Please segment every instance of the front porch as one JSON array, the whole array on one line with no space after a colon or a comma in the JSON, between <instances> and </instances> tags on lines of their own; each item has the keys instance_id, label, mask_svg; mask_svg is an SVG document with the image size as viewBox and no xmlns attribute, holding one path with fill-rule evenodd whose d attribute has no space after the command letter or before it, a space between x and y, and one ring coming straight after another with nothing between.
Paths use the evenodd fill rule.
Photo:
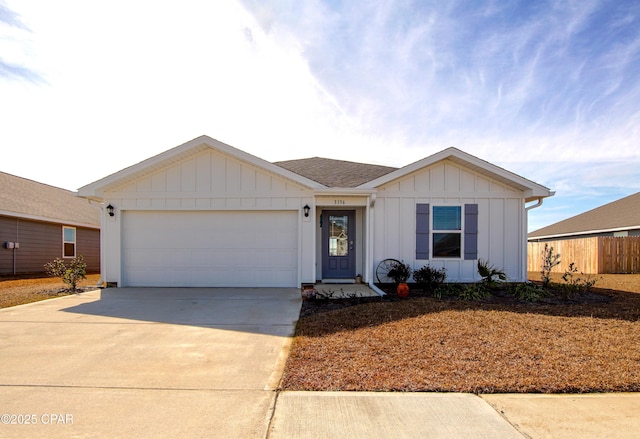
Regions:
<instances>
[{"instance_id":1,"label":"front porch","mask_svg":"<svg viewBox=\"0 0 640 439\"><path fill-rule=\"evenodd\" d=\"M316 195L314 202L315 220L315 253L316 283L326 294L338 294L355 295L355 297L365 297L369 294L367 284L371 279L370 264L371 266L370 225L370 212L372 205L372 197L370 193L362 193L362 191L346 190L340 193ZM355 287L345 288L350 285L359 285L353 283L358 276L362 280L364 288Z\"/></svg>"},{"instance_id":2,"label":"front porch","mask_svg":"<svg viewBox=\"0 0 640 439\"><path fill-rule=\"evenodd\" d=\"M379 297L381 294L372 289L367 284L347 283L317 283L314 285L310 284L302 286L303 299L306 299L305 295L305 291L310 291L306 294L312 294L315 289L315 298L322 299L335 299L348 298L371 297Z\"/></svg>"}]
</instances>

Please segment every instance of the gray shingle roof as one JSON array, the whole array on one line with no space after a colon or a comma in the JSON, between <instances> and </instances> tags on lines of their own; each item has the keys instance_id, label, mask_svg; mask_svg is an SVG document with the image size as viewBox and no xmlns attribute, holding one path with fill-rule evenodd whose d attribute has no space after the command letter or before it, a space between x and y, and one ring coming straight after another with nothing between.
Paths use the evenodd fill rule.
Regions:
<instances>
[{"instance_id":1,"label":"gray shingle roof","mask_svg":"<svg viewBox=\"0 0 640 439\"><path fill-rule=\"evenodd\" d=\"M384 166L329 159L317 157L312 158L275 162L274 164L295 173L329 187L353 188L387 174L396 170L397 168Z\"/></svg>"},{"instance_id":2,"label":"gray shingle roof","mask_svg":"<svg viewBox=\"0 0 640 439\"><path fill-rule=\"evenodd\" d=\"M100 211L97 207L91 206L87 200L76 197L74 192L30 180L2 172L0 172L0 213L4 215L44 220L72 225L86 225L100 227Z\"/></svg>"},{"instance_id":3,"label":"gray shingle roof","mask_svg":"<svg viewBox=\"0 0 640 439\"><path fill-rule=\"evenodd\" d=\"M586 234L595 232L631 229L636 229L640 228L640 192L634 194L583 213L532 232L528 234L529 238L551 237L560 235L564 236L576 234Z\"/></svg>"}]
</instances>

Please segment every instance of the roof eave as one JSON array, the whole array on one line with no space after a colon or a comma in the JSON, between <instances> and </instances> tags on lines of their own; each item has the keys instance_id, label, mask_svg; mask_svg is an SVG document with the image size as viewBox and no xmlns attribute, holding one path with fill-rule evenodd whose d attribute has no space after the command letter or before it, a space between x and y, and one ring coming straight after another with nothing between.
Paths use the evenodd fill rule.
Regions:
<instances>
[{"instance_id":1,"label":"roof eave","mask_svg":"<svg viewBox=\"0 0 640 439\"><path fill-rule=\"evenodd\" d=\"M640 230L640 224L635 226L629 226L613 228L599 229L565 233L544 235L538 235L528 236L528 240L535 240L557 238L563 238L575 236L579 236L595 234L608 233L631 230Z\"/></svg>"},{"instance_id":2,"label":"roof eave","mask_svg":"<svg viewBox=\"0 0 640 439\"><path fill-rule=\"evenodd\" d=\"M317 195L370 195L375 193L378 191L375 189L365 189L357 187L356 188L346 187L348 188L332 187L323 187L325 188L315 189L314 192Z\"/></svg>"},{"instance_id":3,"label":"roof eave","mask_svg":"<svg viewBox=\"0 0 640 439\"><path fill-rule=\"evenodd\" d=\"M450 147L444 150L366 183L357 187L364 189L376 188L392 181L403 177L409 174L447 159L454 161L454 162L495 179L509 183L524 192L526 201L531 201L542 198L553 196L554 192L547 188L532 181L462 151L454 147Z\"/></svg>"},{"instance_id":4,"label":"roof eave","mask_svg":"<svg viewBox=\"0 0 640 439\"><path fill-rule=\"evenodd\" d=\"M102 202L105 193L108 189L143 176L152 170L157 169L180 160L201 149L212 148L239 160L258 167L313 190L326 187L319 183L299 175L245 152L205 135L204 135L133 165L78 189L78 196Z\"/></svg>"},{"instance_id":5,"label":"roof eave","mask_svg":"<svg viewBox=\"0 0 640 439\"><path fill-rule=\"evenodd\" d=\"M549 190L545 188L545 190L536 190L526 191L525 194L525 202L530 202L554 196L556 192L554 191Z\"/></svg>"},{"instance_id":6,"label":"roof eave","mask_svg":"<svg viewBox=\"0 0 640 439\"><path fill-rule=\"evenodd\" d=\"M87 223L79 221L56 218L37 215L15 212L0 210L0 215L15 218L56 224L79 227L89 228L96 229L100 229L100 225L98 224Z\"/></svg>"}]
</instances>

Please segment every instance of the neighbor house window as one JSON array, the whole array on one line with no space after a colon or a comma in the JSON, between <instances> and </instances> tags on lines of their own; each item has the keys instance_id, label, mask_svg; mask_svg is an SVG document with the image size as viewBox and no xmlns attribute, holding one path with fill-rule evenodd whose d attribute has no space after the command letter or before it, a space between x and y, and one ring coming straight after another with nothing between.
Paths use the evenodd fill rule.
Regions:
<instances>
[{"instance_id":1,"label":"neighbor house window","mask_svg":"<svg viewBox=\"0 0 640 439\"><path fill-rule=\"evenodd\" d=\"M71 258L75 257L76 243L76 229L72 227L63 227L63 257L67 257Z\"/></svg>"},{"instance_id":2,"label":"neighbor house window","mask_svg":"<svg viewBox=\"0 0 640 439\"><path fill-rule=\"evenodd\" d=\"M416 259L427 260L431 258L463 258L467 260L477 259L478 217L478 204L469 204L453 206L435 206L419 203L416 207Z\"/></svg>"}]
</instances>

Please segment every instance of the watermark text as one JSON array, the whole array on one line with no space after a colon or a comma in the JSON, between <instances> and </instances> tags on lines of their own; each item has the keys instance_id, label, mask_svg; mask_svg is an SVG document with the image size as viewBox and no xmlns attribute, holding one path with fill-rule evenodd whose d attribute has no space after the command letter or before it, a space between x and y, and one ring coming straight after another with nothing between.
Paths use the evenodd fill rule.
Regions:
<instances>
[{"instance_id":1,"label":"watermark text","mask_svg":"<svg viewBox=\"0 0 640 439\"><path fill-rule=\"evenodd\" d=\"M0 425L39 425L37 424L46 425L72 425L74 421L73 414L65 413L55 413L33 414L26 413L22 414L13 414L5 413L0 415Z\"/></svg>"}]
</instances>

